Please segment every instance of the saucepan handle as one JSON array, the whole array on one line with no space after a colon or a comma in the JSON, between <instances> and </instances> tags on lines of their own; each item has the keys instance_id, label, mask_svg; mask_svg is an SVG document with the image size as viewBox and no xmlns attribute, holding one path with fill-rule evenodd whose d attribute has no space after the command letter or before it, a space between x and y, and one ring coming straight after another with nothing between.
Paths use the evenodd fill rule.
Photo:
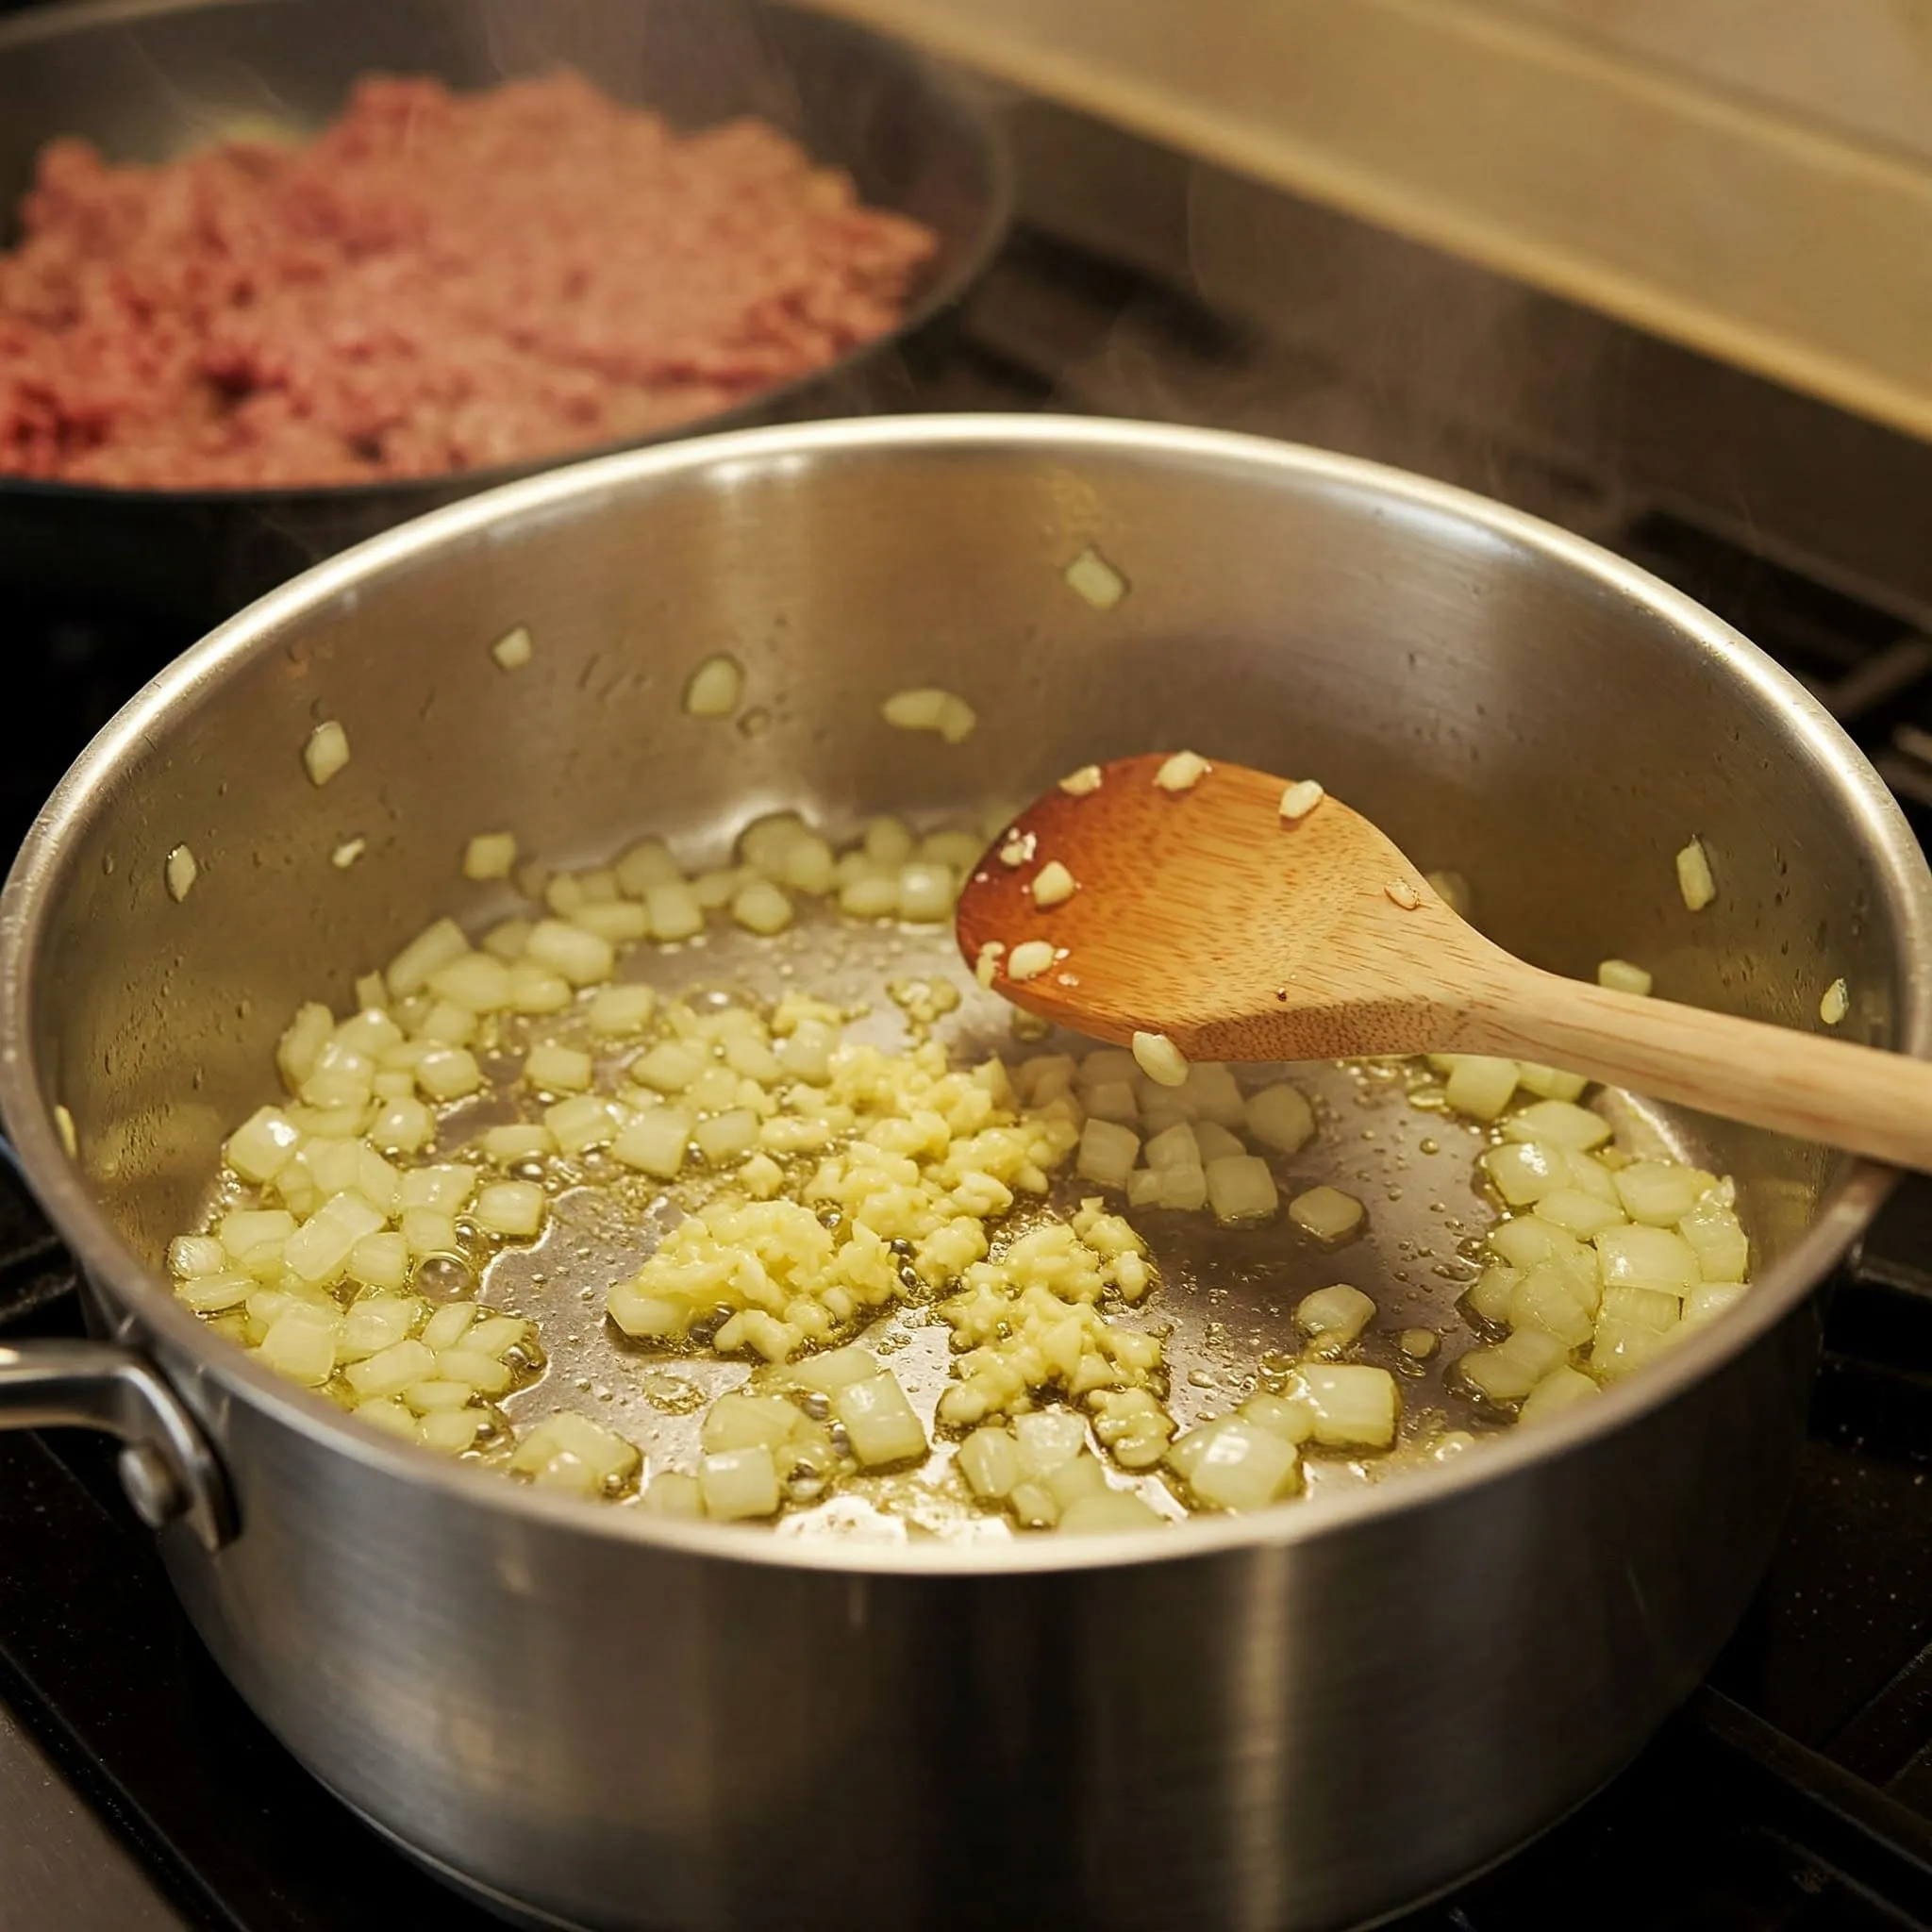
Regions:
<instances>
[{"instance_id":1,"label":"saucepan handle","mask_svg":"<svg viewBox=\"0 0 1932 1932\"><path fill-rule=\"evenodd\" d=\"M199 1426L154 1366L133 1350L105 1341L36 1340L0 1347L0 1429L82 1426L108 1432L124 1443L117 1465L124 1487L137 1514L153 1530L182 1520L211 1553L233 1536L234 1519L227 1487Z\"/></svg>"}]
</instances>

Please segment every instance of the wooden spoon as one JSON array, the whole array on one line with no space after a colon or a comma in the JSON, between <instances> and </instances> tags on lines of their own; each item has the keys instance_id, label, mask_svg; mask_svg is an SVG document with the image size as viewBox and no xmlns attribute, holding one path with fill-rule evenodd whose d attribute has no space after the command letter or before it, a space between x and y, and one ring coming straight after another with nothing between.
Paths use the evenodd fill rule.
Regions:
<instances>
[{"instance_id":1,"label":"wooden spoon","mask_svg":"<svg viewBox=\"0 0 1932 1932\"><path fill-rule=\"evenodd\" d=\"M1491 942L1457 916L1380 829L1330 796L1292 822L1282 815L1285 780L1217 761L1187 791L1167 791L1154 782L1164 758L1152 755L1114 761L1082 796L1055 789L1028 808L968 879L958 908L958 941L971 965L995 943L993 987L1020 1006L1086 1035L1126 1045L1136 1033L1165 1035L1190 1060L1291 1060L1441 1052L1487 1054L1542 1062L1661 1099L1914 1168L1932 1169L1932 1064L1894 1054L1564 978L1527 964ZM1077 888L1059 905L1036 905L1032 885L1052 860L1066 867ZM1054 961L1035 977L1013 977L1013 947L1049 941Z\"/></svg>"}]
</instances>

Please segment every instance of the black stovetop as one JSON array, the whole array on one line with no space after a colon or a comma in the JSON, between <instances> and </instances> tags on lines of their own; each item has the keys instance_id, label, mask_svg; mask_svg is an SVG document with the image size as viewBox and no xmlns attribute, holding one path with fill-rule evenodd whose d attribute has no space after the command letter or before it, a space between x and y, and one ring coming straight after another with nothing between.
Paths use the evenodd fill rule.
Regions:
<instances>
[{"instance_id":1,"label":"black stovetop","mask_svg":"<svg viewBox=\"0 0 1932 1932\"><path fill-rule=\"evenodd\" d=\"M967 310L879 372L879 408L1097 409L1252 428L1374 456L1487 491L1619 548L1707 601L1801 675L1875 758L1924 837L1932 816L1932 570L1900 533L1932 500L1932 451L1447 258L1030 102L1014 109L1023 162L1023 225ZM1788 1531L1759 1597L1708 1682L1635 1764L1571 1820L1488 1876L1402 1922L1407 1932L1541 1932L1549 1927L1818 1932L1932 1924L1932 1180L1907 1182L1831 1291L1825 1358ZM316 1787L247 1711L197 1644L95 1441L0 1437L0 1691L70 1779L125 1838L187 1922L230 1932L332 1932L404 1924L429 1932L490 1924L408 1864ZM75 750L145 675L186 642L106 600L98 608L9 608L11 703L0 716L0 841L11 842ZM58 1242L0 1169L0 1337L74 1330ZM1198 268L1189 223L1210 201L1267 237L1269 271L1253 288Z\"/></svg>"}]
</instances>

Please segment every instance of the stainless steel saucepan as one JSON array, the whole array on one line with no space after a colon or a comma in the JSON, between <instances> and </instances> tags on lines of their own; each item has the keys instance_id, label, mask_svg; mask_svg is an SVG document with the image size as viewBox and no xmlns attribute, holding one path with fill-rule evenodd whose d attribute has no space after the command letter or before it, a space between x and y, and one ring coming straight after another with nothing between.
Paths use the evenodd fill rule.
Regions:
<instances>
[{"instance_id":1,"label":"stainless steel saucepan","mask_svg":"<svg viewBox=\"0 0 1932 1932\"><path fill-rule=\"evenodd\" d=\"M1577 973L1609 953L1644 959L1672 994L1803 1025L1842 974L1857 1034L1917 1053L1932 1042L1932 880L1903 823L1862 758L1799 686L1707 612L1600 550L1472 496L1362 463L1243 438L1124 424L982 416L773 428L617 456L463 502L322 565L228 623L152 683L86 752L33 828L0 903L0 1109L33 1187L86 1272L101 1341L0 1353L0 1421L109 1427L197 1629L256 1709L320 1779L417 1857L501 1908L577 1926L725 1928L1071 1924L1147 1932L1288 1932L1383 1914L1508 1851L1614 1774L1700 1676L1752 1593L1785 1507L1817 1346L1813 1290L1882 1196L1884 1176L1830 1154L1698 1119L1633 1110L1640 1125L1738 1177L1757 1285L1732 1314L1600 1400L1460 1456L1242 1519L1200 1520L1138 1538L839 1542L581 1506L392 1443L254 1366L170 1297L161 1251L196 1208L225 1129L270 1093L274 1039L301 998L350 999L353 978L459 893L455 861L470 833L508 823L529 851L585 862L644 828L672 833L703 859L753 813L793 803L836 822L1020 798L1086 759L1176 744L1324 779L1418 858L1472 877L1483 924L1530 959ZM1390 1302L1451 1321L1454 1208L1474 1211L1467 1158L1427 1171L1401 1108L1333 1119L1330 1144L1371 1187L1370 1266ZM716 649L738 655L770 728L747 734L681 714L682 679ZM880 726L884 693L928 681L967 693L982 722L957 748ZM1218 1282L1217 1322L1264 1335L1308 1263L1287 1251ZM1671 856L1694 833L1711 855L1721 896L1694 918L1675 893ZM1062 570L1092 544L1131 585L1106 613L1072 594ZM1210 1358L1204 1291L1170 1287L1177 1370ZM299 753L318 719L345 722L353 762L318 791ZM830 928L797 942L800 979L858 957ZM625 1366L594 1327L555 1342L566 1376L599 1348L612 1382ZM538 641L525 671L499 673L487 645L518 622ZM163 865L185 843L200 874L177 904Z\"/></svg>"}]
</instances>

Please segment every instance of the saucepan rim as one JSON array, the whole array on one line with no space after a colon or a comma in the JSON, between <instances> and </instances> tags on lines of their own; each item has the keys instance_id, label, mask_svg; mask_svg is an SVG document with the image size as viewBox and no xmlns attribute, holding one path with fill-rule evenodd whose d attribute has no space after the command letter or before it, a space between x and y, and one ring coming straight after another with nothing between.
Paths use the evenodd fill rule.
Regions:
<instances>
[{"instance_id":1,"label":"saucepan rim","mask_svg":"<svg viewBox=\"0 0 1932 1932\"><path fill-rule=\"evenodd\" d=\"M1932 874L1890 792L1837 723L1797 681L1729 625L1660 580L1583 539L1468 491L1357 458L1252 436L1126 421L1040 415L972 414L869 418L738 431L604 457L505 486L390 530L308 571L230 619L162 671L97 734L40 812L0 892L0 1113L42 1205L89 1276L168 1362L193 1363L198 1413L213 1412L217 1391L386 1477L439 1491L445 1506L496 1508L547 1527L742 1563L909 1576L1023 1574L1194 1557L1330 1537L1507 1481L1532 1464L1592 1449L1743 1355L1794 1310L1869 1221L1893 1180L1887 1169L1857 1162L1827 1195L1804 1235L1724 1319L1601 1398L1462 1457L1312 1504L1288 1503L1250 1516L1191 1519L1158 1534L1023 1539L1008 1545L846 1545L590 1506L401 1444L268 1371L196 1318L123 1242L63 1149L42 1079L31 1023L35 965L49 913L82 833L132 758L167 735L175 708L284 641L307 618L386 572L524 520L585 510L631 490L799 456L889 460L893 453L940 449L1132 457L1347 490L1390 507L1477 525L1505 546L1523 546L1655 614L1747 698L1774 711L1826 774L1876 860L1899 972L1898 1046L1932 1058Z\"/></svg>"}]
</instances>

